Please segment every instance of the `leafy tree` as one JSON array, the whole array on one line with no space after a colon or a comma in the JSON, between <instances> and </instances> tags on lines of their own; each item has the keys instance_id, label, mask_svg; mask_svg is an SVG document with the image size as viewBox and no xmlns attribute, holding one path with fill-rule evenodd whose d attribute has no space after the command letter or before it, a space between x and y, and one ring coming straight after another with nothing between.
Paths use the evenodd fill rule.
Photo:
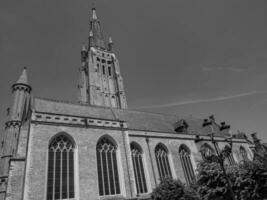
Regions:
<instances>
[{"instance_id":1,"label":"leafy tree","mask_svg":"<svg viewBox=\"0 0 267 200\"><path fill-rule=\"evenodd\" d=\"M263 200L263 195L264 187L266 180L263 175L264 171L260 162L251 161L247 161L238 165L232 166L226 166L226 173L232 184L232 188L234 192L236 200ZM229 189L228 189L226 177L225 177L221 168L218 163L214 162L201 162L198 167L198 180L197 178L198 189L197 190L202 199L207 200L215 199L218 200L232 200Z\"/></svg>"},{"instance_id":2,"label":"leafy tree","mask_svg":"<svg viewBox=\"0 0 267 200\"><path fill-rule=\"evenodd\" d=\"M151 198L154 200L200 200L197 195L195 191L191 188L184 185L180 180L175 180L170 178L166 178L161 181L161 182L153 191L151 195Z\"/></svg>"}]
</instances>

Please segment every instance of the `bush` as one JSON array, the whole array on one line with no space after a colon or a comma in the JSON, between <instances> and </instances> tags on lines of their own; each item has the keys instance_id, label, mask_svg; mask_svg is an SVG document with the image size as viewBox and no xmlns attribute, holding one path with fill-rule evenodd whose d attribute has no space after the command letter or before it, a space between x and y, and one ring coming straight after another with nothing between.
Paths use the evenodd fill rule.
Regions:
<instances>
[{"instance_id":1,"label":"bush","mask_svg":"<svg viewBox=\"0 0 267 200\"><path fill-rule=\"evenodd\" d=\"M167 179L162 180L160 184L153 190L151 197L154 200L200 200L198 197L196 193L193 189L186 186L179 180L175 180L170 178L165 178Z\"/></svg>"}]
</instances>

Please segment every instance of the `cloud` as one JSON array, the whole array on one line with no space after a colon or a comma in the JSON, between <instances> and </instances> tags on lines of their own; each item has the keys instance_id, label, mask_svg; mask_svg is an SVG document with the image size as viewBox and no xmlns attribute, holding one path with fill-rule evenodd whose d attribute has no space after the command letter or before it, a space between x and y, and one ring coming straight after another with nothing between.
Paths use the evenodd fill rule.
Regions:
<instances>
[{"instance_id":1,"label":"cloud","mask_svg":"<svg viewBox=\"0 0 267 200\"><path fill-rule=\"evenodd\" d=\"M228 71L235 72L239 73L237 72L242 72L246 70L245 68L231 67L204 67L203 66L202 71L208 72L215 71Z\"/></svg>"},{"instance_id":2,"label":"cloud","mask_svg":"<svg viewBox=\"0 0 267 200\"><path fill-rule=\"evenodd\" d=\"M233 99L249 96L261 94L267 94L267 91L251 91L251 92L235 94L234 95L224 96L207 99L200 99L184 101L179 102L175 102L159 105L143 106L137 108L143 109L142 108L146 109L147 108L161 108L177 106L187 105L192 104L205 103L221 101Z\"/></svg>"}]
</instances>

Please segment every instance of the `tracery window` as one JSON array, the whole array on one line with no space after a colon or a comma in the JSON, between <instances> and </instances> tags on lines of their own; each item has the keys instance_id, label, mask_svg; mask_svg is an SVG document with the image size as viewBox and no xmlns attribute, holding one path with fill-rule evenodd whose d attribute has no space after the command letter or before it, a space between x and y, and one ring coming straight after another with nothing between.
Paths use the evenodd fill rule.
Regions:
<instances>
[{"instance_id":1,"label":"tracery window","mask_svg":"<svg viewBox=\"0 0 267 200\"><path fill-rule=\"evenodd\" d=\"M131 153L133 165L135 178L136 186L137 190L137 194L143 193L147 193L147 188L145 175L143 161L143 155L142 151L140 147L133 143L132 142L130 146L131 148Z\"/></svg>"},{"instance_id":2,"label":"tracery window","mask_svg":"<svg viewBox=\"0 0 267 200\"><path fill-rule=\"evenodd\" d=\"M190 155L190 151L188 147L184 145L182 145L179 149L179 154L182 166L185 176L186 182L189 184L195 181L195 175L193 167L191 161Z\"/></svg>"},{"instance_id":3,"label":"tracery window","mask_svg":"<svg viewBox=\"0 0 267 200\"><path fill-rule=\"evenodd\" d=\"M98 142L96 147L97 157L98 178L99 188L99 194L100 196L109 195L113 195L120 194L120 187L118 170L117 157L117 146L107 138L105 137Z\"/></svg>"},{"instance_id":4,"label":"tracery window","mask_svg":"<svg viewBox=\"0 0 267 200\"><path fill-rule=\"evenodd\" d=\"M236 163L233 156L233 153L230 153L227 158L229 165L235 165Z\"/></svg>"},{"instance_id":5,"label":"tracery window","mask_svg":"<svg viewBox=\"0 0 267 200\"><path fill-rule=\"evenodd\" d=\"M203 159L206 159L215 154L215 153L212 147L206 143L202 145L200 151Z\"/></svg>"},{"instance_id":6,"label":"tracery window","mask_svg":"<svg viewBox=\"0 0 267 200\"><path fill-rule=\"evenodd\" d=\"M74 184L74 145L70 138L65 135L59 135L52 140L49 146L48 165L47 193L47 200L51 200L70 199L75 197Z\"/></svg>"},{"instance_id":7,"label":"tracery window","mask_svg":"<svg viewBox=\"0 0 267 200\"><path fill-rule=\"evenodd\" d=\"M155 149L155 153L157 165L159 173L160 179L163 179L167 177L172 177L170 166L169 162L167 149L162 144L158 144Z\"/></svg>"},{"instance_id":8,"label":"tracery window","mask_svg":"<svg viewBox=\"0 0 267 200\"><path fill-rule=\"evenodd\" d=\"M243 146L241 146L240 149L240 153L242 157L243 162L244 161L247 161L248 159L248 157L247 152Z\"/></svg>"}]
</instances>

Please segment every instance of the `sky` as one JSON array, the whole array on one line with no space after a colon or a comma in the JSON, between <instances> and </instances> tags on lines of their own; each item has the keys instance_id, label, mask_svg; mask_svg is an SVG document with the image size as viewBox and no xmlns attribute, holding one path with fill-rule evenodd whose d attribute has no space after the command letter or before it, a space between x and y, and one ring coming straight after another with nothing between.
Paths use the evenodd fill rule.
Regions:
<instances>
[{"instance_id":1,"label":"sky","mask_svg":"<svg viewBox=\"0 0 267 200\"><path fill-rule=\"evenodd\" d=\"M4 125L6 109L12 105L11 85L17 80L24 66L28 68L29 82L33 89L34 96L63 100L78 101L78 69L80 65L80 52L82 44L87 44L89 33L89 22L91 14L91 9L94 4L106 37L112 36L115 52L120 62L129 108L139 110L154 112L175 114L181 117L190 116L205 118L213 113L218 122L225 121L230 124L234 132L238 130L248 133L257 132L262 140L267 142L267 30L267 2L263 0L254 1L246 0L203 0L199 1L191 0L111 0L99 0L95 1L83 0L76 1L72 0L1 0L0 5L0 88L1 95L0 114L0 123Z\"/></svg>"}]
</instances>

